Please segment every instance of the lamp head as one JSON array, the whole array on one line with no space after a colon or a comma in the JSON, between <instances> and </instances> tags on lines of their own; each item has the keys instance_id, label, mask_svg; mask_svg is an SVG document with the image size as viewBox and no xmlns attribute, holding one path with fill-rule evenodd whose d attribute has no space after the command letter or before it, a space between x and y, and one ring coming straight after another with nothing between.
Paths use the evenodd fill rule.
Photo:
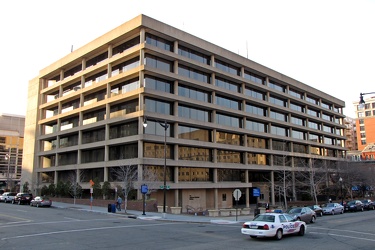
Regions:
<instances>
[{"instance_id":1,"label":"lamp head","mask_svg":"<svg viewBox=\"0 0 375 250\"><path fill-rule=\"evenodd\" d=\"M143 120L143 127L146 128L147 126L147 117L145 116Z\"/></svg>"}]
</instances>

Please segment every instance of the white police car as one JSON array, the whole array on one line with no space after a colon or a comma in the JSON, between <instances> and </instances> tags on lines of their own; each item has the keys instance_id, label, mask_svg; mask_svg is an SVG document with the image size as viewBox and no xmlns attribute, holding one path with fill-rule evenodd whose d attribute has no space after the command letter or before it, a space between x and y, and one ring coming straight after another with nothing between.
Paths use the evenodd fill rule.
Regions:
<instances>
[{"instance_id":1,"label":"white police car","mask_svg":"<svg viewBox=\"0 0 375 250\"><path fill-rule=\"evenodd\" d=\"M282 239L283 235L292 234L297 234L301 236L305 234L307 227L305 221L298 221L288 214L282 213L265 213L256 215L252 221L246 222L243 225L241 229L241 234L248 235L252 238L263 237L273 237L278 240Z\"/></svg>"}]
</instances>

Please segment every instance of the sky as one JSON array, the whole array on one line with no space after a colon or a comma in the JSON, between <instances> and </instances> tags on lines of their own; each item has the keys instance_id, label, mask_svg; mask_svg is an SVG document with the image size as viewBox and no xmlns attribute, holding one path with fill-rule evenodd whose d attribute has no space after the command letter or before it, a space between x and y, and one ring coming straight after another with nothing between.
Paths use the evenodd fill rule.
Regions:
<instances>
[{"instance_id":1,"label":"sky","mask_svg":"<svg viewBox=\"0 0 375 250\"><path fill-rule=\"evenodd\" d=\"M70 53L72 46L75 50L140 14L146 15L238 54L324 92L345 102L344 114L354 118L353 102L359 101L360 93L375 92L375 0L234 0L230 1L192 0L188 1L164 0L73 0L18 0L18 1L0 1L0 28L1 34L0 45L1 50L0 70L2 77L0 85L0 113L26 115L28 81L38 76L40 70Z\"/></svg>"}]
</instances>

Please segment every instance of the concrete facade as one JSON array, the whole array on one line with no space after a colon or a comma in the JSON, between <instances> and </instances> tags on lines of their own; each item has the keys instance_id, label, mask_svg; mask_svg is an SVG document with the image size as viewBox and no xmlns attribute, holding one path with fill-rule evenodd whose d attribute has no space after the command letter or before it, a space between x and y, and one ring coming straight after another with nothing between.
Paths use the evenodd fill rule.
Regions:
<instances>
[{"instance_id":1,"label":"concrete facade","mask_svg":"<svg viewBox=\"0 0 375 250\"><path fill-rule=\"evenodd\" d=\"M140 15L71 53L41 70L39 76L29 81L28 106L25 128L25 145L22 181L32 182L32 191L37 192L43 186L63 180L73 171L84 173L80 184L86 191L90 188L89 179L96 178L116 184L112 170L119 166L132 166L138 170L138 179L134 184L137 189L147 181L154 190L150 195L162 204L164 190L160 190L165 172L168 189L166 193L167 207L182 207L182 212L188 207L207 209L233 208L234 204L233 191L238 188L242 191L240 203L247 208L256 201L275 202L274 171L297 168L299 160L308 163L313 159L325 160L333 164L344 159L346 154L343 115L345 102L257 63L144 15ZM255 199L251 190L256 187L261 189L261 198ZM150 173L154 173L154 179L149 180ZM148 127L142 127L146 120ZM264 179L265 174L270 182Z\"/></svg>"}]
</instances>

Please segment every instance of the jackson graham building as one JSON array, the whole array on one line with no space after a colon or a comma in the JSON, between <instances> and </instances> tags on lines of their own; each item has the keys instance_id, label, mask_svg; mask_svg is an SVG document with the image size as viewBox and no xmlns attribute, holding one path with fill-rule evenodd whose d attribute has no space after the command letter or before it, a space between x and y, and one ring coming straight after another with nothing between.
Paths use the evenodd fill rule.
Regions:
<instances>
[{"instance_id":1,"label":"jackson graham building","mask_svg":"<svg viewBox=\"0 0 375 250\"><path fill-rule=\"evenodd\" d=\"M102 182L109 181L114 189L117 184L112 169L121 166L130 166L138 171L137 180L133 183L139 200L142 196L140 189L145 180L145 173L155 172L155 192L150 193L161 205L165 194L168 213L171 207L181 207L183 212L189 207L212 210L235 207L234 190L239 189L242 194L237 204L247 207L260 201L274 203L280 198L276 186L276 173L284 169L292 170L302 163L310 164L313 158L333 165L345 158L343 110L345 102L239 55L147 16L139 15L41 70L38 76L29 81L28 102L25 129L25 138L22 183L29 182L33 192L39 192L42 187L65 180L71 171L83 177L80 183L87 195L90 191L90 179L97 178ZM298 199L298 192L294 191L290 199Z\"/></svg>"}]
</instances>

